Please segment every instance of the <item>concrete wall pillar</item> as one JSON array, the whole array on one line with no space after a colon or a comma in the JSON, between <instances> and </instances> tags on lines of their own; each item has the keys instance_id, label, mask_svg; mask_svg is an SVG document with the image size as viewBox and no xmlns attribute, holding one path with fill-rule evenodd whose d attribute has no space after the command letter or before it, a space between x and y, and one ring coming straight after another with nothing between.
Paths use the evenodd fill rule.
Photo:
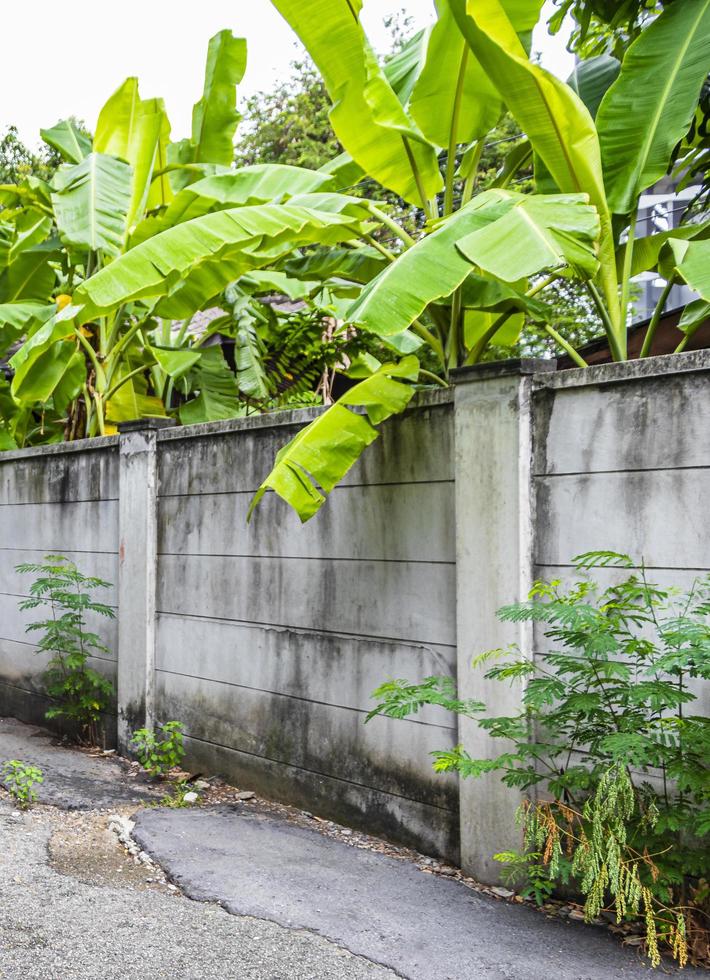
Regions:
<instances>
[{"instance_id":1,"label":"concrete wall pillar","mask_svg":"<svg viewBox=\"0 0 710 980\"><path fill-rule=\"evenodd\" d=\"M175 423L170 419L153 418L119 423L119 546L118 613L117 714L117 736L119 752L126 753L132 733L136 728L155 726L154 702L155 611L157 562L157 433L159 429Z\"/></svg>"},{"instance_id":2,"label":"concrete wall pillar","mask_svg":"<svg viewBox=\"0 0 710 980\"><path fill-rule=\"evenodd\" d=\"M488 666L472 669L472 658L488 650L516 643L524 656L532 656L532 631L528 624L500 623L495 612L503 605L526 597L533 580L532 444L533 430L531 407L532 374L554 369L554 361L523 360L463 369L455 374L455 496L457 556L457 661L459 697L483 700L490 715L514 714L520 708L523 684L484 680ZM461 863L464 870L485 883L500 881L500 865L492 859L495 852L521 845L514 817L522 796L504 785L496 773L460 780ZM473 758L491 758L506 750L506 745L479 728L475 720L460 717L459 734L460 742Z\"/></svg>"}]
</instances>

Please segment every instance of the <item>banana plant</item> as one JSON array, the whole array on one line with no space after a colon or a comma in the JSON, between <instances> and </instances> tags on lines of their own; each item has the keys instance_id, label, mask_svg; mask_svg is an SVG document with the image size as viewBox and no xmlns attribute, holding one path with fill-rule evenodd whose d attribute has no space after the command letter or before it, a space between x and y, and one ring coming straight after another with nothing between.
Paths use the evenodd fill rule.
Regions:
<instances>
[{"instance_id":1,"label":"banana plant","mask_svg":"<svg viewBox=\"0 0 710 980\"><path fill-rule=\"evenodd\" d=\"M605 53L579 65L566 84L529 58L530 35L540 16L541 0L437 0L437 19L431 31L414 39L389 70L378 63L360 22L361 0L315 0L306 8L299 0L271 0L299 36L321 73L332 102L331 122L346 154L324 170L352 181L352 167L421 209L426 224L415 238L373 202L372 214L387 227L391 239L365 237L385 263L343 313L344 321L394 344L414 334L420 344L416 353L443 385L452 369L481 360L490 345L516 341L523 316L549 334L580 368L586 366L583 356L556 330L544 295L559 278L574 282L592 298L614 359L625 360L632 278L642 272L667 269L667 287L648 329L643 355L651 353L654 333L673 282L697 283L698 260L710 223L702 221L671 233L636 240L639 196L669 170L675 148L688 134L710 66L710 0L668 4L657 18L642 28L619 60ZM525 134L512 148L492 187L478 188L478 166L485 140L506 108ZM288 447L256 495L271 487L308 520L323 502L283 469ZM334 485L334 460L313 452L308 477L326 491ZM297 437L296 468L312 446L320 447L326 424L319 420ZM533 163L534 194L516 193L516 178ZM350 446L339 455L341 478L357 457ZM699 315L696 307L687 313L681 350Z\"/></svg>"},{"instance_id":2,"label":"banana plant","mask_svg":"<svg viewBox=\"0 0 710 980\"><path fill-rule=\"evenodd\" d=\"M219 302L226 287L248 274L294 255L299 246L333 247L360 240L377 223L362 200L335 193L334 177L297 168L276 166L230 170L237 122L236 88L245 68L246 43L225 30L210 41L203 94L193 112L192 137L173 145L162 99L141 99L136 78L128 78L101 109L91 141L66 120L42 134L64 159L50 185L30 179L19 186L0 188L0 352L8 351L12 379L1 395L3 446L108 434L123 420L171 413L187 423L239 415L246 407L219 346L207 348L189 327L194 314Z\"/></svg>"}]
</instances>

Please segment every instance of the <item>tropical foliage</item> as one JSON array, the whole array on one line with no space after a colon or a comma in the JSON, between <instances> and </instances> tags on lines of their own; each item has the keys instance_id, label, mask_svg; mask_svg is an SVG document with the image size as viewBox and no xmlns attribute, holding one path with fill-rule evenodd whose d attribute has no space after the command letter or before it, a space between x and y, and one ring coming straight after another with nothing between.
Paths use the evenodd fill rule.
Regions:
<instances>
[{"instance_id":1,"label":"tropical foliage","mask_svg":"<svg viewBox=\"0 0 710 980\"><path fill-rule=\"evenodd\" d=\"M451 678L427 678L422 684L398 680L385 682L373 695L380 702L371 714L403 718L431 703L473 718L493 740L500 740L501 752L485 759L473 759L462 747L435 753L434 769L474 778L488 772L500 772L504 784L530 794L537 802L524 802L520 812L524 843L523 851L498 854L513 884L531 883L543 899L558 883L570 883L585 896L585 918L593 921L604 908L613 911L616 922L641 916L646 922L647 953L656 966L664 946L684 965L687 960L710 963L710 894L706 879L710 858L710 719L697 713L698 696L710 680L710 581L697 582L687 594L654 585L627 555L592 553L575 558L579 580L565 590L559 581L536 583L527 601L500 609L501 620L538 623L544 632L540 654L529 660L516 649L492 651L474 659L474 666L488 665L485 679L503 682L525 679L521 710L513 716L491 717L481 701L458 701ZM625 569L598 573L613 579L606 588L588 577L586 569Z\"/></svg>"},{"instance_id":2,"label":"tropical foliage","mask_svg":"<svg viewBox=\"0 0 710 980\"><path fill-rule=\"evenodd\" d=\"M628 38L614 48L621 60L605 52L580 63L566 85L530 60L527 45L540 13L540 2L441 0L433 30L415 38L383 68L376 60L359 21L360 4L323 2L307 11L295 0L274 0L317 64L333 103L331 123L346 152L328 169L351 182L355 168L420 208L427 219L421 234L413 235L372 204L373 214L388 221L392 243L372 242L388 263L344 313L345 320L396 345L416 337L415 353L445 382L454 368L482 360L488 347L514 344L524 322L534 322L580 366L584 359L557 328L546 299L556 281L571 282L588 295L615 360L625 360L632 277L655 269L668 283L645 337L643 355L648 355L672 283L685 282L699 293L703 305L687 310L678 344L681 351L707 311L708 287L702 268L708 257L706 220L636 242L639 196L670 169L677 149L692 130L710 62L706 39L710 25L710 0L688 0L659 9L644 4L624 5ZM512 144L492 186L480 190L479 163L488 136L506 107L526 136ZM610 39L618 25L598 4L574 4L585 38L594 17ZM534 160L534 194L513 190L518 174ZM298 489L284 495L305 520L311 514ZM352 453L342 453L341 471L351 465ZM332 485L332 459L322 475Z\"/></svg>"},{"instance_id":3,"label":"tropical foliage","mask_svg":"<svg viewBox=\"0 0 710 980\"><path fill-rule=\"evenodd\" d=\"M302 380L308 374L316 388L321 379L304 368L301 350L295 364L284 363L285 351L294 349L303 323L260 300L282 292L308 307L311 325L322 325L331 347L353 346L353 336L334 337L329 297L320 284L276 274L260 279L259 271L295 254L298 246L317 243L331 247L358 237L372 220L363 202L333 192L335 180L324 173L283 165L246 167L232 171L233 141L238 119L235 90L246 64L246 43L225 30L210 41L203 96L194 107L191 138L173 144L162 99L141 99L136 78L127 79L100 111L93 139L71 119L42 132L43 138L64 161L49 182L32 174L0 188L0 349L8 359L8 379L0 377L0 448L112 433L122 420L171 414L186 422L209 421L312 396ZM265 353L258 380L248 361L262 346ZM226 307L197 327L193 316L221 304ZM221 340L233 348L239 337L237 365L229 365ZM323 372L333 365L330 349L321 358ZM230 284L243 302L224 296ZM281 385L284 375L295 377L293 384Z\"/></svg>"},{"instance_id":4,"label":"tropical foliage","mask_svg":"<svg viewBox=\"0 0 710 980\"><path fill-rule=\"evenodd\" d=\"M709 65L710 0L623 4L616 16L604 3L560 2L552 26L566 10L578 18L577 49L587 57L564 85L529 57L530 35L540 16L542 0L439 0L437 23L404 43L383 63L376 57L359 21L361 2L273 0L300 37L322 80L306 79L332 102L323 148L344 150L326 163L299 150L295 159L311 166L251 163L234 168L235 90L247 66L245 42L224 30L210 42L203 95L194 108L191 138L174 143L161 100L140 98L136 79L128 79L101 111L92 140L69 119L42 134L64 161L50 183L32 176L0 189L0 349L11 353L7 382L0 381L2 447L109 433L124 419L166 414L191 423L332 398L334 374L345 375L345 386L371 379L370 425L389 414L390 401L375 405L380 383L448 385L452 370L519 347L521 331L586 365L574 344L582 335L559 318L559 295L581 297L617 360L624 359L633 277L649 271L668 283L646 334L643 357L649 353L672 283L685 282L700 295L681 320L680 351L708 313L710 224L701 214L677 229L638 240L636 230L640 194L675 166L701 172L707 151L701 96ZM325 434L353 415L344 402L287 449L289 480L280 461L261 489L274 488L306 519L318 510L306 484L326 491L342 477L370 437L320 451ZM307 323L316 371L297 356L298 338ZM490 143L498 145L499 168L490 173ZM513 119L511 137L495 138L505 119Z\"/></svg>"}]
</instances>

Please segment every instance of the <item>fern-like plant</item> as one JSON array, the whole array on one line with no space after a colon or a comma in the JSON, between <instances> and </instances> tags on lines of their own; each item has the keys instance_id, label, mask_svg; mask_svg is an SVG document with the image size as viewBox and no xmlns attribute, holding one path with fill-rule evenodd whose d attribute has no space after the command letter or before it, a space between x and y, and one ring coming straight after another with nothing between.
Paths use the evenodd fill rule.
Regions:
<instances>
[{"instance_id":1,"label":"fern-like plant","mask_svg":"<svg viewBox=\"0 0 710 980\"><path fill-rule=\"evenodd\" d=\"M42 563L27 563L16 566L18 572L36 576L29 589L31 597L20 602L20 610L42 609L47 612L46 617L30 623L26 631L42 633L36 651L50 655L44 677L46 692L55 701L45 714L48 719L61 718L67 720L81 740L93 745L98 744L101 731L102 717L109 708L113 694L113 684L87 664L89 657L107 655L108 649L97 634L87 629L86 616L90 613L112 619L115 614L111 607L96 600L92 595L97 591L109 588L110 584L98 578L84 575L73 562L61 555L47 555Z\"/></svg>"},{"instance_id":2,"label":"fern-like plant","mask_svg":"<svg viewBox=\"0 0 710 980\"><path fill-rule=\"evenodd\" d=\"M541 875L556 883L570 880L585 897L585 918L592 920L604 909L613 910L617 919L645 918L647 951L654 966L660 962L660 949L666 947L679 962L710 962L710 895L707 880L710 863L710 719L697 712L698 691L710 678L710 580L697 581L687 594L650 583L643 567L620 553L595 551L574 560L581 578L565 590L560 581L536 583L527 600L499 610L501 620L539 622L547 642L534 658L522 657L517 649L484 653L474 663L489 665L485 678L502 681L525 678L521 710L513 716L489 717L479 701L459 702L449 678L427 678L422 685L395 679L373 692L379 703L371 713L403 718L430 702L475 718L491 737L506 740L506 750L493 759L473 759L462 747L435 753L434 768L473 777L498 770L506 784L530 795L520 811L524 845L522 851L498 854L513 877L522 871L538 892ZM601 567L611 584L602 587L588 572Z\"/></svg>"}]
</instances>

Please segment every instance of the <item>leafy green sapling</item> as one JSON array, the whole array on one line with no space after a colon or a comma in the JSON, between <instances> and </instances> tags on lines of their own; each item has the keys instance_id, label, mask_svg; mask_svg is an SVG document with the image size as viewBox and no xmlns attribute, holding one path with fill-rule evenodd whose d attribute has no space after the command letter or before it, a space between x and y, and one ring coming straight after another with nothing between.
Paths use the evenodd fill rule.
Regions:
<instances>
[{"instance_id":1,"label":"leafy green sapling","mask_svg":"<svg viewBox=\"0 0 710 980\"><path fill-rule=\"evenodd\" d=\"M157 729L142 728L135 731L132 736L130 743L142 767L153 776L165 777L174 768L179 766L184 756L183 733L183 727L179 721L169 721L159 725Z\"/></svg>"},{"instance_id":2,"label":"leafy green sapling","mask_svg":"<svg viewBox=\"0 0 710 980\"><path fill-rule=\"evenodd\" d=\"M489 716L480 701L458 701L450 678L429 677L421 685L394 679L373 692L379 703L371 713L403 718L432 703L473 718L492 739L501 739L506 750L490 759L473 758L462 746L434 753L434 769L474 777L496 771L507 785L531 796L520 809L524 850L496 855L507 865L509 880L525 870L530 891L543 901L548 886L541 887L542 877L555 884L569 879L585 897L585 916L590 921L608 906L618 918L645 918L647 951L653 964L660 962L659 946L668 948L680 963L706 961L710 929L710 894L705 881L710 863L710 720L697 711L698 690L710 679L710 580L697 581L687 593L649 583L644 567L615 552L592 552L574 559L580 579L564 590L560 581L537 582L526 601L506 606L498 614L503 621L540 623L547 641L535 657L525 657L515 648L491 651L476 658L473 666L487 666L487 680L525 680L520 711L510 716ZM589 571L600 567L611 584L604 586L589 577Z\"/></svg>"},{"instance_id":3,"label":"leafy green sapling","mask_svg":"<svg viewBox=\"0 0 710 980\"><path fill-rule=\"evenodd\" d=\"M81 740L93 745L98 745L103 716L109 708L113 697L113 684L87 664L90 657L104 657L110 652L99 636L87 628L86 618L89 613L111 619L115 616L113 608L93 598L96 591L109 589L111 584L99 578L84 575L71 560L61 555L47 555L42 563L27 563L16 566L18 572L36 576L29 589L31 597L19 603L20 610L42 609L48 612L47 617L28 624L27 631L42 633L36 651L50 656L44 675L47 693L55 701L45 714L48 719L63 718L74 725Z\"/></svg>"},{"instance_id":4,"label":"leafy green sapling","mask_svg":"<svg viewBox=\"0 0 710 980\"><path fill-rule=\"evenodd\" d=\"M25 763L19 760L8 760L2 766L1 775L2 781L7 790L23 809L27 808L36 801L36 793L34 787L43 783L44 777L41 769L33 765Z\"/></svg>"}]
</instances>

